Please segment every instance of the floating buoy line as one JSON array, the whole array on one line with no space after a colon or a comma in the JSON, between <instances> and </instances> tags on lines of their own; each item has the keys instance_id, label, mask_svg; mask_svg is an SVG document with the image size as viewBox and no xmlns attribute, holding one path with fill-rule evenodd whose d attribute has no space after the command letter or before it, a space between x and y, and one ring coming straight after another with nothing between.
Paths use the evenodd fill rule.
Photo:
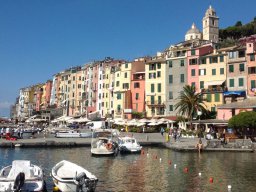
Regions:
<instances>
[{"instance_id":1,"label":"floating buoy line","mask_svg":"<svg viewBox=\"0 0 256 192\"><path fill-rule=\"evenodd\" d=\"M162 158L161 158L156 155L152 155L152 159L154 160L158 160L159 158L159 162L162 163ZM141 154L142 156L146 154L146 156L147 156L148 159L150 156L150 154L148 152L146 153L145 152L144 150L141 150ZM187 174L189 173L189 169L188 167L184 167L183 171L186 175ZM209 177L209 183L212 184L214 183L214 179L213 177ZM227 186L228 192L231 192L232 188L232 186L230 185ZM172 162L171 160L167 160L169 161L167 162L169 166L173 163ZM177 164L173 164L174 169L178 168L177 167ZM199 172L198 175L200 177L202 176L202 172Z\"/></svg>"}]
</instances>

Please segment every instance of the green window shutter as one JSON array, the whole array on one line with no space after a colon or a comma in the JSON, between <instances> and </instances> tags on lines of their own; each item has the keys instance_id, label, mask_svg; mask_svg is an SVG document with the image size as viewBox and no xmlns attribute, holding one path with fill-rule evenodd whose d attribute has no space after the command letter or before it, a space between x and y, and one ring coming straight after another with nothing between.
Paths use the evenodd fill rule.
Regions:
<instances>
[{"instance_id":1,"label":"green window shutter","mask_svg":"<svg viewBox=\"0 0 256 192\"><path fill-rule=\"evenodd\" d=\"M204 81L200 81L200 89L203 89L204 87Z\"/></svg>"},{"instance_id":2,"label":"green window shutter","mask_svg":"<svg viewBox=\"0 0 256 192\"><path fill-rule=\"evenodd\" d=\"M244 64L242 62L240 65L239 63L239 68L240 72L244 71Z\"/></svg>"},{"instance_id":3,"label":"green window shutter","mask_svg":"<svg viewBox=\"0 0 256 192\"><path fill-rule=\"evenodd\" d=\"M172 61L170 60L169 62L168 60L169 68L172 68Z\"/></svg>"},{"instance_id":4,"label":"green window shutter","mask_svg":"<svg viewBox=\"0 0 256 192\"><path fill-rule=\"evenodd\" d=\"M251 89L256 88L256 80L251 80Z\"/></svg>"},{"instance_id":5,"label":"green window shutter","mask_svg":"<svg viewBox=\"0 0 256 192\"><path fill-rule=\"evenodd\" d=\"M169 92L169 99L173 99L173 92Z\"/></svg>"},{"instance_id":6,"label":"green window shutter","mask_svg":"<svg viewBox=\"0 0 256 192\"><path fill-rule=\"evenodd\" d=\"M137 92L135 97L137 101L139 98L139 93L138 94Z\"/></svg>"},{"instance_id":7,"label":"green window shutter","mask_svg":"<svg viewBox=\"0 0 256 192\"><path fill-rule=\"evenodd\" d=\"M234 79L229 79L229 85L230 87L234 87Z\"/></svg>"},{"instance_id":8,"label":"green window shutter","mask_svg":"<svg viewBox=\"0 0 256 192\"><path fill-rule=\"evenodd\" d=\"M221 75L224 74L224 68L220 68L220 73Z\"/></svg>"},{"instance_id":9,"label":"green window shutter","mask_svg":"<svg viewBox=\"0 0 256 192\"><path fill-rule=\"evenodd\" d=\"M180 74L180 82L183 83L184 83L185 79L184 81L184 74Z\"/></svg>"},{"instance_id":10,"label":"green window shutter","mask_svg":"<svg viewBox=\"0 0 256 192\"><path fill-rule=\"evenodd\" d=\"M128 63L126 63L125 66L125 68L128 68Z\"/></svg>"},{"instance_id":11,"label":"green window shutter","mask_svg":"<svg viewBox=\"0 0 256 192\"><path fill-rule=\"evenodd\" d=\"M180 66L184 66L184 60L180 60Z\"/></svg>"},{"instance_id":12,"label":"green window shutter","mask_svg":"<svg viewBox=\"0 0 256 192\"><path fill-rule=\"evenodd\" d=\"M158 92L161 92L161 83L158 83Z\"/></svg>"},{"instance_id":13,"label":"green window shutter","mask_svg":"<svg viewBox=\"0 0 256 192\"><path fill-rule=\"evenodd\" d=\"M195 69L191 69L191 76L195 76Z\"/></svg>"},{"instance_id":14,"label":"green window shutter","mask_svg":"<svg viewBox=\"0 0 256 192\"><path fill-rule=\"evenodd\" d=\"M172 84L173 82L173 75L169 75L169 84Z\"/></svg>"},{"instance_id":15,"label":"green window shutter","mask_svg":"<svg viewBox=\"0 0 256 192\"><path fill-rule=\"evenodd\" d=\"M195 50L191 50L191 55L195 55Z\"/></svg>"},{"instance_id":16,"label":"green window shutter","mask_svg":"<svg viewBox=\"0 0 256 192\"><path fill-rule=\"evenodd\" d=\"M244 85L244 79L243 78L239 78L239 87L245 86Z\"/></svg>"},{"instance_id":17,"label":"green window shutter","mask_svg":"<svg viewBox=\"0 0 256 192\"><path fill-rule=\"evenodd\" d=\"M151 84L151 93L154 93L155 92L154 88L154 84Z\"/></svg>"},{"instance_id":18,"label":"green window shutter","mask_svg":"<svg viewBox=\"0 0 256 192\"><path fill-rule=\"evenodd\" d=\"M211 94L207 94L207 102L211 102Z\"/></svg>"},{"instance_id":19,"label":"green window shutter","mask_svg":"<svg viewBox=\"0 0 256 192\"><path fill-rule=\"evenodd\" d=\"M255 61L255 55L254 54L250 54L250 61Z\"/></svg>"},{"instance_id":20,"label":"green window shutter","mask_svg":"<svg viewBox=\"0 0 256 192\"><path fill-rule=\"evenodd\" d=\"M154 104L154 96L151 96L151 104Z\"/></svg>"},{"instance_id":21,"label":"green window shutter","mask_svg":"<svg viewBox=\"0 0 256 192\"><path fill-rule=\"evenodd\" d=\"M161 104L161 96L158 96L158 104Z\"/></svg>"},{"instance_id":22,"label":"green window shutter","mask_svg":"<svg viewBox=\"0 0 256 192\"><path fill-rule=\"evenodd\" d=\"M157 71L157 77L161 77L161 71Z\"/></svg>"},{"instance_id":23,"label":"green window shutter","mask_svg":"<svg viewBox=\"0 0 256 192\"><path fill-rule=\"evenodd\" d=\"M210 65L212 62L212 58L210 56L209 61Z\"/></svg>"},{"instance_id":24,"label":"green window shutter","mask_svg":"<svg viewBox=\"0 0 256 192\"><path fill-rule=\"evenodd\" d=\"M220 100L220 94L219 93L215 93L215 102L219 102Z\"/></svg>"},{"instance_id":25,"label":"green window shutter","mask_svg":"<svg viewBox=\"0 0 256 192\"><path fill-rule=\"evenodd\" d=\"M216 69L212 69L212 75L216 75Z\"/></svg>"},{"instance_id":26,"label":"green window shutter","mask_svg":"<svg viewBox=\"0 0 256 192\"><path fill-rule=\"evenodd\" d=\"M234 72L234 66L233 65L229 65L229 71L230 73Z\"/></svg>"},{"instance_id":27,"label":"green window shutter","mask_svg":"<svg viewBox=\"0 0 256 192\"><path fill-rule=\"evenodd\" d=\"M160 69L161 69L161 63L157 63L157 68Z\"/></svg>"},{"instance_id":28,"label":"green window shutter","mask_svg":"<svg viewBox=\"0 0 256 192\"><path fill-rule=\"evenodd\" d=\"M169 105L169 111L173 111L173 105Z\"/></svg>"},{"instance_id":29,"label":"green window shutter","mask_svg":"<svg viewBox=\"0 0 256 192\"><path fill-rule=\"evenodd\" d=\"M224 60L224 56L222 56L224 55L220 56L220 62L223 62Z\"/></svg>"}]
</instances>

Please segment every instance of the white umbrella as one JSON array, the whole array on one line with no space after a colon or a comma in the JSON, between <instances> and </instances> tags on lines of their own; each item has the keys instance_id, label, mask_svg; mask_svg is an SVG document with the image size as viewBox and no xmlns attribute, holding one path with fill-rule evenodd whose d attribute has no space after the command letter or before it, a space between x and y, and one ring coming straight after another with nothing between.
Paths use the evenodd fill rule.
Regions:
<instances>
[{"instance_id":1,"label":"white umbrella","mask_svg":"<svg viewBox=\"0 0 256 192\"><path fill-rule=\"evenodd\" d=\"M158 125L158 123L154 122L152 122L147 125L152 126Z\"/></svg>"},{"instance_id":2,"label":"white umbrella","mask_svg":"<svg viewBox=\"0 0 256 192\"><path fill-rule=\"evenodd\" d=\"M146 124L144 123L138 123L136 126L138 127L143 126Z\"/></svg>"}]
</instances>

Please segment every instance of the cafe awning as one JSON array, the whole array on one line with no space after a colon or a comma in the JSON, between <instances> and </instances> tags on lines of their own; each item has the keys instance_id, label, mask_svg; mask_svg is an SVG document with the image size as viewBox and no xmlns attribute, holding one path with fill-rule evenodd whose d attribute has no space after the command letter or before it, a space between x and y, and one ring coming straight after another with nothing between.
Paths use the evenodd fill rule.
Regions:
<instances>
[{"instance_id":1,"label":"cafe awning","mask_svg":"<svg viewBox=\"0 0 256 192\"><path fill-rule=\"evenodd\" d=\"M244 91L226 91L225 93L224 91L224 96L233 96L231 95L238 96L246 96L246 92Z\"/></svg>"},{"instance_id":2,"label":"cafe awning","mask_svg":"<svg viewBox=\"0 0 256 192\"><path fill-rule=\"evenodd\" d=\"M211 81L205 82L205 85L208 86L221 85L223 84L225 80L219 80L215 81Z\"/></svg>"}]
</instances>

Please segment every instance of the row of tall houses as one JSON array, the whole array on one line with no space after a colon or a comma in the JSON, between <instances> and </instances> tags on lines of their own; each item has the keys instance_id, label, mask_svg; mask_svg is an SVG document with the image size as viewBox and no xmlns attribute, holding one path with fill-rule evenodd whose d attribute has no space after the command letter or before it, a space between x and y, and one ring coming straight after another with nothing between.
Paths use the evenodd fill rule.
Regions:
<instances>
[{"instance_id":1,"label":"row of tall houses","mask_svg":"<svg viewBox=\"0 0 256 192\"><path fill-rule=\"evenodd\" d=\"M21 89L19 97L13 110L13 116L20 119L33 115L36 111L45 114L45 118L49 118L62 115L73 116L83 115L104 118L108 117L117 118L126 118L131 119L135 115L139 113L147 117L177 117L177 112L174 106L181 91L186 84L195 86L197 91L201 93L203 97L207 107L211 111L216 111L226 104L242 101L256 96L256 63L255 59L256 49L256 35L240 39L239 44L235 46L224 48L218 48L219 33L219 20L214 9L210 6L202 20L203 32L198 29L194 23L185 35L185 40L170 47L152 57L144 57L138 58L131 62L124 60L118 60L108 57L101 61L96 61L80 66L71 68L58 73L53 76L53 80L49 80L45 83L36 85ZM217 118L227 119L236 113L223 110Z\"/></svg>"}]
</instances>

